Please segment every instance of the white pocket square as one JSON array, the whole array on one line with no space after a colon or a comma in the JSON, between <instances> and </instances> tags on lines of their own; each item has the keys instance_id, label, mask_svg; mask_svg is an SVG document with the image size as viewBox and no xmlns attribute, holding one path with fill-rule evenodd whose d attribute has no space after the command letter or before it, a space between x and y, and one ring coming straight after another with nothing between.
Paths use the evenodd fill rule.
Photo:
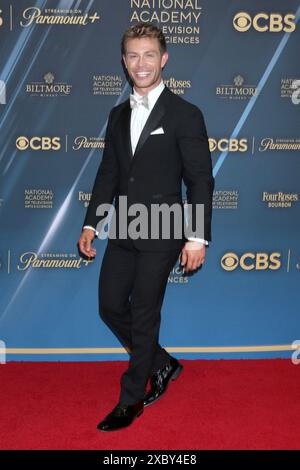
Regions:
<instances>
[{"instance_id":1,"label":"white pocket square","mask_svg":"<svg viewBox=\"0 0 300 470\"><path fill-rule=\"evenodd\" d=\"M153 135L164 134L164 131L162 127L160 127L158 128L153 131L152 131L150 135Z\"/></svg>"}]
</instances>

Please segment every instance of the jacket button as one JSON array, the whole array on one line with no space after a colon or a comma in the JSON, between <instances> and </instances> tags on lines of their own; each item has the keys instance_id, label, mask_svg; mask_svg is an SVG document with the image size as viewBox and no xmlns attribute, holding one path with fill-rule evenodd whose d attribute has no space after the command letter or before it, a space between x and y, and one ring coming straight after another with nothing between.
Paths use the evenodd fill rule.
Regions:
<instances>
[{"instance_id":1,"label":"jacket button","mask_svg":"<svg viewBox=\"0 0 300 470\"><path fill-rule=\"evenodd\" d=\"M134 177L130 177L129 180L130 182L134 182L135 180L135 178Z\"/></svg>"}]
</instances>

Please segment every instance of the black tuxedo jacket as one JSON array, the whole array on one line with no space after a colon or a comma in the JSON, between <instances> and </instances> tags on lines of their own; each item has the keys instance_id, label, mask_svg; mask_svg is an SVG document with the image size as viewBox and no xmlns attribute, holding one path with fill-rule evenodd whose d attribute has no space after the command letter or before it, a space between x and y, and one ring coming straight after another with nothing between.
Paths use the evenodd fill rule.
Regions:
<instances>
[{"instance_id":1,"label":"black tuxedo jacket","mask_svg":"<svg viewBox=\"0 0 300 470\"><path fill-rule=\"evenodd\" d=\"M95 227L104 218L96 215L97 207L101 204L110 204L115 200L116 213L119 207L118 196L127 196L127 204L143 203L150 209L151 204L182 204L182 179L186 185L188 202L194 208L196 204L204 204L204 232L199 237L211 241L211 219L214 182L212 174L212 166L205 124L201 111L194 105L184 100L165 87L152 110L139 139L134 155L132 153L130 134L130 125L131 111L129 99L112 109L108 120L103 157L95 181L89 206L83 224ZM136 248L143 250L167 250L180 248L186 241L184 234L181 239L174 239L174 229L176 225L176 216L171 225L170 239L162 239L160 230L158 239L137 239L133 242ZM158 127L163 127L164 134L150 135ZM110 242L126 245L126 240L119 239ZM149 218L149 230L152 223ZM128 218L128 223L133 219Z\"/></svg>"}]
</instances>

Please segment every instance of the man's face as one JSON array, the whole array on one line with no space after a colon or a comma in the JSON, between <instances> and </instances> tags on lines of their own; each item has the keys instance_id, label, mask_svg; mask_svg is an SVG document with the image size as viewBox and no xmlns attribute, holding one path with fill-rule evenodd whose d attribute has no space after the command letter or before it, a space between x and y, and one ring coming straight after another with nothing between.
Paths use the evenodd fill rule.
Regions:
<instances>
[{"instance_id":1,"label":"man's face","mask_svg":"<svg viewBox=\"0 0 300 470\"><path fill-rule=\"evenodd\" d=\"M122 56L129 75L133 82L135 88L139 94L144 94L148 92L159 84L161 80L162 69L168 60L168 55L166 51L163 55L159 47L159 42L157 38L136 38L127 40L125 55Z\"/></svg>"}]
</instances>

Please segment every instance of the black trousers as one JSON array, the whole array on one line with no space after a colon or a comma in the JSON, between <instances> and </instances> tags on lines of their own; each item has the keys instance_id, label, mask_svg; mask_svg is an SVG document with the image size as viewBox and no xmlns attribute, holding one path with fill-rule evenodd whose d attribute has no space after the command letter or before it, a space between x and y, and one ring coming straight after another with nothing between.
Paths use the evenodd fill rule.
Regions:
<instances>
[{"instance_id":1,"label":"black trousers","mask_svg":"<svg viewBox=\"0 0 300 470\"><path fill-rule=\"evenodd\" d=\"M106 249L102 263L99 282L99 308L101 318L119 339L123 346L129 350L130 358L129 365L121 379L121 387L119 403L131 405L143 399L149 377L160 368L168 363L170 356L159 344L159 333L161 317L161 309L169 274L178 259L181 249L166 251L158 251L152 252L140 251L134 247L130 239L125 247L109 242Z\"/></svg>"}]
</instances>

